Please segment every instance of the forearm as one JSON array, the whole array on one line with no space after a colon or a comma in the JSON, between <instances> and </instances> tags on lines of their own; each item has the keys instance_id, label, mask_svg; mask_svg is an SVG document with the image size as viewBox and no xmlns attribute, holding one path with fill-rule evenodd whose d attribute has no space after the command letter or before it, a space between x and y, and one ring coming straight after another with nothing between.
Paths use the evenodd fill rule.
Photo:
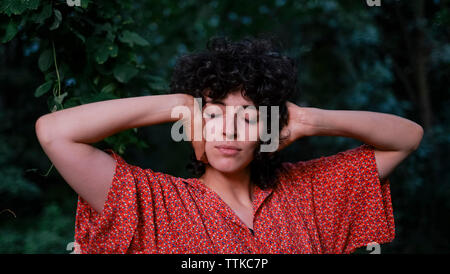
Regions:
<instances>
[{"instance_id":1,"label":"forearm","mask_svg":"<svg viewBox=\"0 0 450 274\"><path fill-rule=\"evenodd\" d=\"M311 127L311 135L328 136L342 136L357 139L365 143L372 145L380 150L403 151L415 150L419 145L423 135L423 130L421 126L414 122L396 115L366 111L340 110L327 110L316 108L303 108L307 114L302 117L307 117L308 123Z\"/></svg>"},{"instance_id":2,"label":"forearm","mask_svg":"<svg viewBox=\"0 0 450 274\"><path fill-rule=\"evenodd\" d=\"M102 140L105 138L127 129L175 121L171 116L171 112L173 107L186 104L188 97L186 94L170 94L164 95L142 96L110 100L86 104L62 110L44 115L36 122L36 130L44 141L50 141L56 138L63 138L68 139L74 142L87 143L94 143Z\"/></svg>"}]
</instances>

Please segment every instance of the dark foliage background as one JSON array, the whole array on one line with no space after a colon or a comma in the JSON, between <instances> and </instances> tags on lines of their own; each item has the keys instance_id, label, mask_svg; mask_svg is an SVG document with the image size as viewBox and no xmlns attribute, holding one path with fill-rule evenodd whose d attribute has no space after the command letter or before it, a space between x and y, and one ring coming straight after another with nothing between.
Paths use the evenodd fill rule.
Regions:
<instances>
[{"instance_id":1,"label":"dark foliage background","mask_svg":"<svg viewBox=\"0 0 450 274\"><path fill-rule=\"evenodd\" d=\"M102 100L167 93L170 76L177 57L184 53L204 48L209 37L216 35L226 35L235 40L251 35L275 35L285 54L300 60L299 92L293 100L299 105L331 109L368 110L395 114L417 122L425 128L425 136L419 149L399 166L390 177L396 226L396 240L382 246L381 253L449 253L450 171L448 167L450 135L449 83L450 79L450 1L446 0L381 0L381 7L369 7L365 1L336 0L310 1L271 0L249 1L139 0L99 1L82 0L80 7L66 5L66 0L1 0L0 5L0 253L69 253L67 246L73 239L77 195L68 186L43 152L35 136L34 124L38 117L52 111ZM159 125L120 132L94 145L100 148L110 147L122 154L129 163L184 177L190 176L185 169L190 153L189 143L174 143L170 137L170 125ZM341 137L317 136L300 139L283 152L286 161L304 160L331 154L362 144L357 140Z\"/></svg>"}]
</instances>

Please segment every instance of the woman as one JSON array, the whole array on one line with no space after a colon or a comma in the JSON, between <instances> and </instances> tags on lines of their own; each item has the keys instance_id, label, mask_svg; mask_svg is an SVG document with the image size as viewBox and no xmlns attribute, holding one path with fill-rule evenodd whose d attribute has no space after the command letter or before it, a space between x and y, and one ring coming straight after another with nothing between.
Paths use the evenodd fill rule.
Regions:
<instances>
[{"instance_id":1,"label":"woman","mask_svg":"<svg viewBox=\"0 0 450 274\"><path fill-rule=\"evenodd\" d=\"M36 132L43 149L65 180L79 195L76 218L75 245L79 253L349 253L372 242L383 243L392 241L394 237L394 223L388 176L394 168L419 146L423 133L421 126L411 121L394 115L364 111L326 110L312 107L300 107L287 101L296 89L297 70L295 62L279 53L268 40L247 38L235 43L225 38L218 37L210 40L205 51L180 57L174 69L171 85L172 94L136 97L98 102L70 108L45 115L36 121ZM185 179L129 164L111 149L103 151L89 145L123 130L162 123L178 121L184 123L187 137L191 138L195 156L191 165L196 177ZM305 161L279 163L278 152L261 150L263 145L273 141L278 142L277 151L282 149L299 138L317 135L344 136L360 140L364 145L329 156ZM260 106L278 106L277 112L267 111L267 120L260 116ZM189 109L190 116L175 116L171 111L180 106ZM201 139L192 138L199 127L204 134ZM269 140L261 138L264 131L275 136ZM202 99L200 106L194 98ZM275 121L280 127L271 127ZM249 138L256 133L257 139Z\"/></svg>"}]
</instances>

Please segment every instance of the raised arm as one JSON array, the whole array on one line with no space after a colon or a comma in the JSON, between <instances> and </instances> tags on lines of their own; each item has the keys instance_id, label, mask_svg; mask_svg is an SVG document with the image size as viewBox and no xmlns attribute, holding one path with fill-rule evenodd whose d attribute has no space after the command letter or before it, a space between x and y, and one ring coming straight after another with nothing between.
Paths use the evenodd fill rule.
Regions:
<instances>
[{"instance_id":1,"label":"raised arm","mask_svg":"<svg viewBox=\"0 0 450 274\"><path fill-rule=\"evenodd\" d=\"M36 122L35 128L37 137L43 149L57 170L70 186L98 212L102 212L113 177L115 169L115 161L108 153L89 145L124 130L168 122L172 122L178 120L171 117L172 107L189 104L192 100L190 96L185 94L170 94L166 95L145 96L111 100L87 104L58 111L41 116Z\"/></svg>"},{"instance_id":2,"label":"raised arm","mask_svg":"<svg viewBox=\"0 0 450 274\"><path fill-rule=\"evenodd\" d=\"M300 107L292 103L288 102L289 116L289 125L283 130L286 134L288 130L291 134L289 140L285 146L299 138L306 136L341 136L353 138L375 147L375 154L379 177L381 181L387 178L397 165L401 163L408 155L418 148L423 136L423 128L418 124L410 120L395 115L368 111L338 110L328 110L310 107Z\"/></svg>"}]
</instances>

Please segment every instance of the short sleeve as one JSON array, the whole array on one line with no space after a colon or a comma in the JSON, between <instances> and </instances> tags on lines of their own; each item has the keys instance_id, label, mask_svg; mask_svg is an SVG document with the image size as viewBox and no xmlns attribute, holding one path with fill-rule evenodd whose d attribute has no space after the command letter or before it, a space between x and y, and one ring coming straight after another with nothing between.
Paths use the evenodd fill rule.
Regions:
<instances>
[{"instance_id":1,"label":"short sleeve","mask_svg":"<svg viewBox=\"0 0 450 274\"><path fill-rule=\"evenodd\" d=\"M390 242L394 239L395 229L389 178L381 183L378 174L374 150L374 146L364 144L358 147L346 150L330 156L294 163L289 163L288 167L292 169L293 174L302 182L303 187L308 188L308 195L311 199L309 205L313 214L322 253L352 253L358 248L374 243L380 244Z\"/></svg>"},{"instance_id":2,"label":"short sleeve","mask_svg":"<svg viewBox=\"0 0 450 274\"><path fill-rule=\"evenodd\" d=\"M96 212L80 195L78 199L75 226L75 245L79 252L75 253L126 253L132 243L140 217L139 213L144 208L147 215L146 219L151 221L146 223L151 226L152 202L148 198L144 201L139 193L145 187L147 178L140 167L128 164L120 156L110 149L103 150L112 155L116 162L114 175L102 213Z\"/></svg>"}]
</instances>

